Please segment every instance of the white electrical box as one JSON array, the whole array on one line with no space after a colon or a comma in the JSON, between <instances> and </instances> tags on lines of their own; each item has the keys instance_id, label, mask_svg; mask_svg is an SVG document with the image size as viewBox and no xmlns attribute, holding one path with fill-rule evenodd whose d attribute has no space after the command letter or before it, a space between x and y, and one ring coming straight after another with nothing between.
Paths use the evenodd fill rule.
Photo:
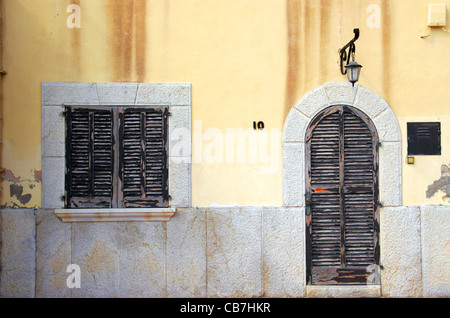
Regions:
<instances>
[{"instance_id":1,"label":"white electrical box","mask_svg":"<svg viewBox=\"0 0 450 318\"><path fill-rule=\"evenodd\" d=\"M428 11L428 26L446 26L447 23L446 18L447 12L446 8L446 4L429 4Z\"/></svg>"}]
</instances>

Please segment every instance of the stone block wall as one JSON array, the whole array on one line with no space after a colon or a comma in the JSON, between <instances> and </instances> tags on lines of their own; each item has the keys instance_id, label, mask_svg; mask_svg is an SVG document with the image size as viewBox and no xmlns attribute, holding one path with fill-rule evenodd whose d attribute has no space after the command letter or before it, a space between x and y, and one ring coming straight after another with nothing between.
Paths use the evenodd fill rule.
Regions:
<instances>
[{"instance_id":1,"label":"stone block wall","mask_svg":"<svg viewBox=\"0 0 450 318\"><path fill-rule=\"evenodd\" d=\"M304 225L304 208L262 207L249 207L187 208L179 209L169 222L120 222L64 223L55 215L54 210L2 210L2 241L0 297L26 297L30 298L69 297L79 298L88 297L277 297L450 297L449 249L450 207L439 206L402 207L383 208L381 212L381 285L366 287L338 286L322 287L306 286ZM79 265L81 272L81 288L67 288L68 275L67 267L71 264Z\"/></svg>"}]
</instances>

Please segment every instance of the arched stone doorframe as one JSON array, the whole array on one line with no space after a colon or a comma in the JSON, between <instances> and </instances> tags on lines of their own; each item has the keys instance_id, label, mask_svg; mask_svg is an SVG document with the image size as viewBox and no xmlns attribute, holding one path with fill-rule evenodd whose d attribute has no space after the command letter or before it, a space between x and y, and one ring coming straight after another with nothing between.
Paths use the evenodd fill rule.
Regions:
<instances>
[{"instance_id":1,"label":"arched stone doorframe","mask_svg":"<svg viewBox=\"0 0 450 318\"><path fill-rule=\"evenodd\" d=\"M347 82L337 82L333 83L327 83L314 89L303 96L300 100L291 110L285 122L283 133L283 207L305 207L305 143L306 131L310 122L320 111L329 106L338 105L346 105L355 107L365 113L374 122L381 144L379 150L379 184L380 201L383 207L393 207L402 206L402 174L401 151L401 135L398 122L393 112L387 103L379 96L369 89L359 85L353 86Z\"/></svg>"}]
</instances>

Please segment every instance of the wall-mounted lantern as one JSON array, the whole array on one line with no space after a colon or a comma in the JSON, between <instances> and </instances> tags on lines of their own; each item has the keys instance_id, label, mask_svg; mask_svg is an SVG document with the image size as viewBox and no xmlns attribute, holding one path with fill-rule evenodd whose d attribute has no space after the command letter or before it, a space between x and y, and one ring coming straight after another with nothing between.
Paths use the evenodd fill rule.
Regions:
<instances>
[{"instance_id":1,"label":"wall-mounted lantern","mask_svg":"<svg viewBox=\"0 0 450 318\"><path fill-rule=\"evenodd\" d=\"M360 34L359 29L354 29L354 34L355 34L354 38L341 49L339 50L340 60L340 67L342 75L346 75L347 74L349 82L351 82L353 86L359 79L360 73L362 66L355 61L355 55L356 47L354 42L358 39ZM350 58L353 60L350 62ZM346 65L343 64L346 62ZM348 53L347 51L348 48Z\"/></svg>"},{"instance_id":2,"label":"wall-mounted lantern","mask_svg":"<svg viewBox=\"0 0 450 318\"><path fill-rule=\"evenodd\" d=\"M353 86L359 79L360 73L362 66L355 61L354 60L345 66L348 78L348 81L352 83Z\"/></svg>"}]
</instances>

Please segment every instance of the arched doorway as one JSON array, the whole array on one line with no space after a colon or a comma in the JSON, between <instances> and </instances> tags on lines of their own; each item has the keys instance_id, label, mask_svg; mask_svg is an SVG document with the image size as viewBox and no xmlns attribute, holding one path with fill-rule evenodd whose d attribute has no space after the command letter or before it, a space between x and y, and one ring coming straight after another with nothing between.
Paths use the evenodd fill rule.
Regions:
<instances>
[{"instance_id":1,"label":"arched doorway","mask_svg":"<svg viewBox=\"0 0 450 318\"><path fill-rule=\"evenodd\" d=\"M361 111L351 106L339 105L325 108L311 120L307 130L305 142L306 194L306 242L307 284L379 284L378 271L374 271L379 264L379 214L378 183L378 151L379 141L376 129L369 117Z\"/></svg>"},{"instance_id":2,"label":"arched doorway","mask_svg":"<svg viewBox=\"0 0 450 318\"><path fill-rule=\"evenodd\" d=\"M360 111L369 117L376 129L379 141L378 155L379 159L378 179L379 199L382 205L381 211L385 208L402 207L402 152L400 128L394 113L387 103L381 97L371 90L358 84L353 87L351 83L345 82L325 83L308 92L293 106L286 119L283 130L283 207L290 208L299 208L303 211L302 216L301 229L296 229L306 234L306 185L307 181L306 170L306 138L308 128L312 126L312 121L328 107L337 105L348 106ZM298 270L306 285L310 276L307 269L307 262L306 241L298 252L302 257L302 261ZM380 264L382 264L386 251L385 246L393 243L384 237L383 241L380 240ZM374 266L373 273L368 279L377 278L375 274L380 273L380 266ZM327 289L320 289L322 285L311 286L315 290L319 289L329 293L334 293ZM377 283L375 279L373 283L382 287L383 279ZM383 224L381 219L380 229L383 234Z\"/></svg>"}]
</instances>

